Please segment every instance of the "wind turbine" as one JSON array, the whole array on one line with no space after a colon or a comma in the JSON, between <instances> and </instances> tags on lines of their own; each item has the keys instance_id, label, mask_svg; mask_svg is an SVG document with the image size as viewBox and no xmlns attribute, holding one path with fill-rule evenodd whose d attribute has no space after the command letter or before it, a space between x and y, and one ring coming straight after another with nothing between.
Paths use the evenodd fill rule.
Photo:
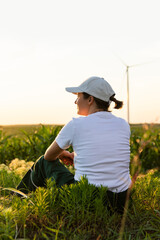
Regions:
<instances>
[{"instance_id":1,"label":"wind turbine","mask_svg":"<svg viewBox=\"0 0 160 240\"><path fill-rule=\"evenodd\" d=\"M124 66L125 64L126 69L127 81L127 119L129 124L130 122L130 108L129 93L129 68L134 67L140 66L146 64L148 64L156 61L150 61L138 64L131 65L127 65L119 56L117 56L122 63Z\"/></svg>"}]
</instances>

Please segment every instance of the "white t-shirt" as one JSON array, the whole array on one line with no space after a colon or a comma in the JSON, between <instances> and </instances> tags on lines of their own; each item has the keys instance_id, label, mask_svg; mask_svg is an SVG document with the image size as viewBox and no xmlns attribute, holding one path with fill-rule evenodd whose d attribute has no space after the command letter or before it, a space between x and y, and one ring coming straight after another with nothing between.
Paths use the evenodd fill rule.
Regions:
<instances>
[{"instance_id":1,"label":"white t-shirt","mask_svg":"<svg viewBox=\"0 0 160 240\"><path fill-rule=\"evenodd\" d=\"M115 192L121 192L127 190L130 185L131 181L129 172L130 154L130 146L129 142L130 138L130 128L128 124L124 119L115 116L110 112L104 112L97 112L89 115L85 117L73 118L68 124L64 126L55 140L61 149L66 149L72 145L74 152L75 180L80 180L82 176L86 176L89 183L98 186L102 185L107 186L110 191Z\"/></svg>"}]
</instances>

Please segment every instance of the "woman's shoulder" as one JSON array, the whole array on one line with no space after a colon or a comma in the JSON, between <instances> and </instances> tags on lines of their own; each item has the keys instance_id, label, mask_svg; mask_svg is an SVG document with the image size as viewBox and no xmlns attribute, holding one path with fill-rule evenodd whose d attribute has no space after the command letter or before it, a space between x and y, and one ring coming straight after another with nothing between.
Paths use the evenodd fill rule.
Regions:
<instances>
[{"instance_id":1,"label":"woman's shoulder","mask_svg":"<svg viewBox=\"0 0 160 240\"><path fill-rule=\"evenodd\" d=\"M130 132L130 126L128 122L123 118L117 117L115 117L117 122L118 123L120 124L118 124L120 128L127 130Z\"/></svg>"},{"instance_id":2,"label":"woman's shoulder","mask_svg":"<svg viewBox=\"0 0 160 240\"><path fill-rule=\"evenodd\" d=\"M116 120L122 124L127 125L129 126L128 122L123 118L114 116Z\"/></svg>"},{"instance_id":3,"label":"woman's shoulder","mask_svg":"<svg viewBox=\"0 0 160 240\"><path fill-rule=\"evenodd\" d=\"M83 124L81 125L85 124L86 120L86 117L73 117L71 121L69 121L73 124L72 125L76 127L78 125L80 125Z\"/></svg>"}]
</instances>

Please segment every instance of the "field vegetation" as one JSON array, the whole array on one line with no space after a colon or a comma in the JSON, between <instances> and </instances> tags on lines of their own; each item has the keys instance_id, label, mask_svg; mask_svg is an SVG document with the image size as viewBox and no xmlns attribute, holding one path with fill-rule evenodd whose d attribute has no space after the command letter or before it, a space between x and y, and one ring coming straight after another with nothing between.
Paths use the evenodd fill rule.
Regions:
<instances>
[{"instance_id":1,"label":"field vegetation","mask_svg":"<svg viewBox=\"0 0 160 240\"><path fill-rule=\"evenodd\" d=\"M160 239L160 140L160 125L145 125L131 126L131 138L130 142L131 148L131 175L133 182L131 192L132 200L127 201L126 206L126 210L122 216L114 211L109 212L103 204L103 198L106 188L101 187L97 196L92 199L96 187L89 185L86 178L76 185L65 186L61 189L58 189L53 181L47 180L47 188L37 188L37 190L20 198L16 194L15 189L21 178L39 156L43 154L47 148L56 137L62 126L49 126L38 125L34 126L1 126L0 129L0 239L66 239L77 240L84 239L89 240L98 239L116 239L120 240L125 239L147 239ZM73 167L69 168L74 171ZM73 151L70 147L69 151Z\"/></svg>"}]
</instances>

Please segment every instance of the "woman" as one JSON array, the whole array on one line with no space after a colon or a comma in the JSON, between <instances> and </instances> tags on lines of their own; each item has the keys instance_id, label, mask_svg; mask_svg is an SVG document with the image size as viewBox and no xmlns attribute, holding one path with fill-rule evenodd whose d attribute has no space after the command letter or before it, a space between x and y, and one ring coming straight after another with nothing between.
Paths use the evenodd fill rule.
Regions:
<instances>
[{"instance_id":1,"label":"woman","mask_svg":"<svg viewBox=\"0 0 160 240\"><path fill-rule=\"evenodd\" d=\"M51 178L55 179L57 185L60 187L64 184L70 184L80 180L82 176L86 176L89 183L98 187L102 185L108 187L107 195L112 205L115 197L117 201L117 206L120 210L124 207L126 195L131 182L129 171L130 153L130 147L129 143L130 135L130 128L127 122L124 120L115 116L108 110L110 105L111 101L115 101L115 108L118 109L122 107L123 103L114 98L115 93L107 81L99 77L91 77L85 81L78 87L66 88L67 91L76 94L77 98L75 102L77 105L77 113L86 117L73 118L67 125L65 125L54 141L49 147L44 154L24 177L18 187L18 189L28 193L27 187L30 190L34 190L38 186L44 186L45 178ZM59 159L64 160L73 161L74 157L75 176L59 162ZM74 153L70 153L64 150L71 146L73 147Z\"/></svg>"}]
</instances>

